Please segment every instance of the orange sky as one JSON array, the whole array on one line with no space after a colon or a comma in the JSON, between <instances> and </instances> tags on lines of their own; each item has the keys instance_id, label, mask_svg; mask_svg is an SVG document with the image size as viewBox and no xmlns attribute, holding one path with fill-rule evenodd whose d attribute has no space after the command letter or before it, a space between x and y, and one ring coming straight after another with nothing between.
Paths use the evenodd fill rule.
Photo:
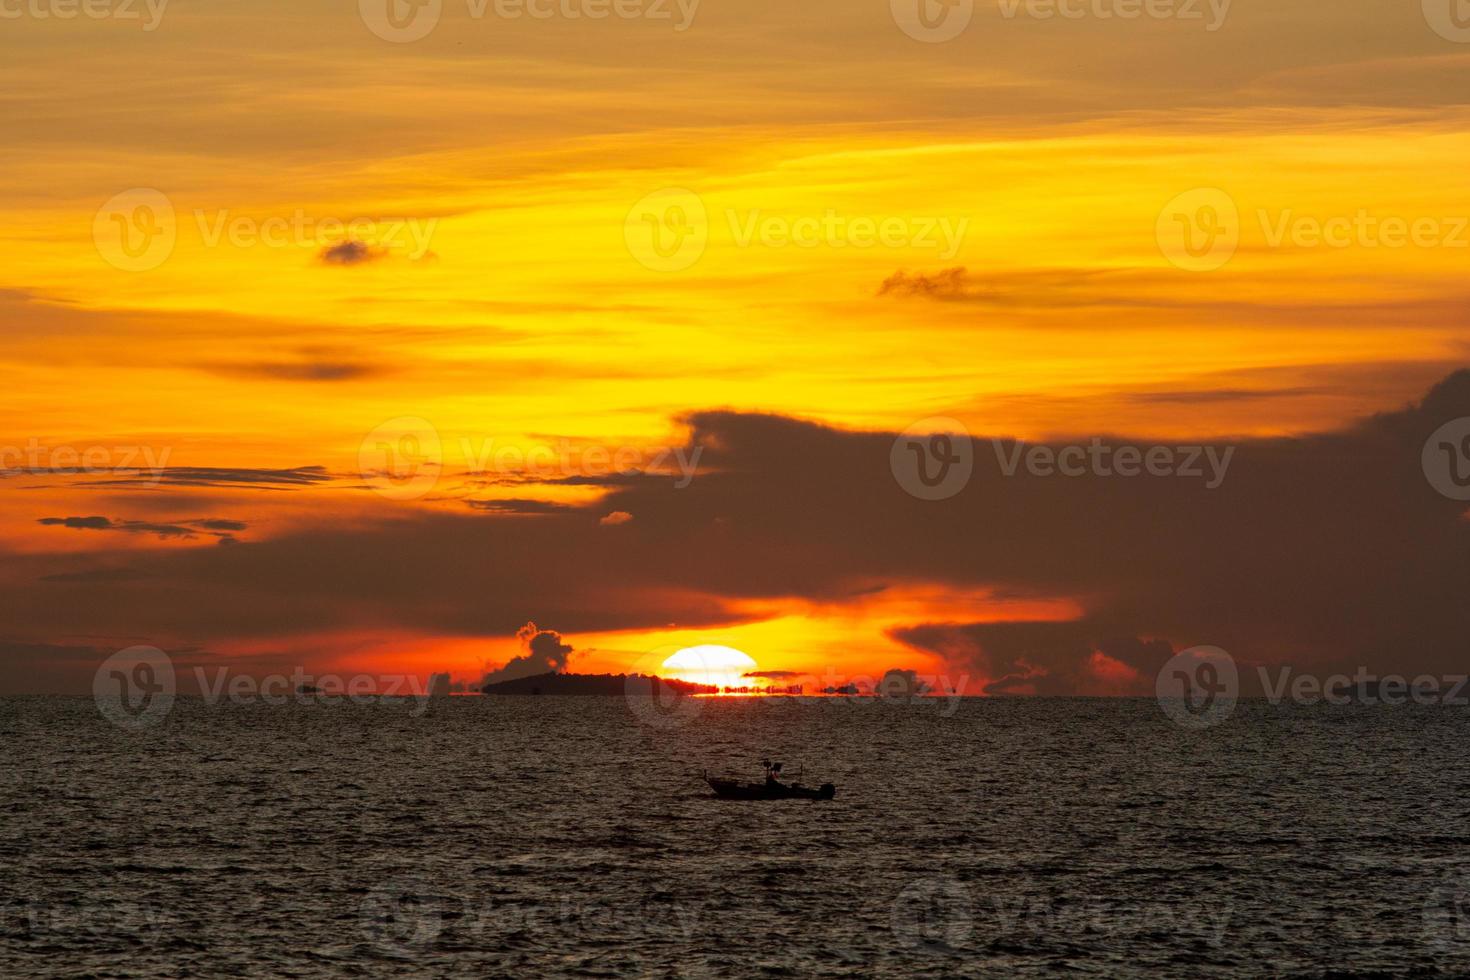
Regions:
<instances>
[{"instance_id":1,"label":"orange sky","mask_svg":"<svg viewBox=\"0 0 1470 980\"><path fill-rule=\"evenodd\" d=\"M1438 31L1417 5L1327 2L1231 6L1218 30L1188 19L1040 18L980 0L957 36L936 44L904 33L901 0L664 4L671 17L512 16L450 0L421 40L384 41L375 4L197 1L128 17L61 19L27 12L0 25L0 122L8 137L0 199L4 466L17 470L0 502L8 555L109 567L139 552L214 548L225 533L242 549L327 527L348 532L437 513L534 522L523 503L499 514L493 501L534 499L608 517L601 486L546 482L657 465L676 476L688 413L718 409L792 416L844 429L895 432L930 416L954 417L975 432L1034 438L1094 433L1177 440L1317 433L1410 402L1464 360L1470 189L1466 45ZM909 623L1072 618L1086 596L1006 593L1003 584L913 579L864 597L728 594L724 623L684 625L672 599L667 618L574 631L528 601L520 618L566 634L578 670L624 669L653 650L709 641L740 647L767 669L945 668L888 633ZM145 641L231 658L451 673L466 680L518 653L513 630L437 630L293 619L267 631L206 630L165 612L80 632L15 611L5 640L57 644ZM316 471L283 485L209 480L96 486L104 470L150 466ZM438 463L418 484L383 494L383 453ZM182 527L163 533L38 522L71 516ZM1207 255L1183 247L1208 218L1222 245ZM644 534L637 514L596 525L601 535ZM179 521L243 523L238 532Z\"/></svg>"}]
</instances>

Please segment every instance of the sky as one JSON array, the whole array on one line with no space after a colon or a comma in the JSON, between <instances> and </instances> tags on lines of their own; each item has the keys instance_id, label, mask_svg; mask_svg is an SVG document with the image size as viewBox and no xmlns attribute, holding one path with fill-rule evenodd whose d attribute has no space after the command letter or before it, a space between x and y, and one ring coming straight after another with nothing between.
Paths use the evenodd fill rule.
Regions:
<instances>
[{"instance_id":1,"label":"sky","mask_svg":"<svg viewBox=\"0 0 1470 980\"><path fill-rule=\"evenodd\" d=\"M1452 1L812 0L798 5L750 0L360 0L359 4L251 0L0 0L0 327L0 522L0 692L88 691L98 661L133 643L160 647L181 663L235 671L446 672L466 687L534 650L535 624L566 670L647 670L681 647L714 642L744 650L764 669L843 679L911 668L974 693L1141 693L1169 651L1212 643L1248 662L1446 671L1464 651L1466 506L1426 480L1425 439L1470 411L1466 366L1470 246L1470 26ZM1197 448L1202 477L1006 472L1018 445ZM912 439L965 432L966 484L939 500L902 472Z\"/></svg>"}]
</instances>

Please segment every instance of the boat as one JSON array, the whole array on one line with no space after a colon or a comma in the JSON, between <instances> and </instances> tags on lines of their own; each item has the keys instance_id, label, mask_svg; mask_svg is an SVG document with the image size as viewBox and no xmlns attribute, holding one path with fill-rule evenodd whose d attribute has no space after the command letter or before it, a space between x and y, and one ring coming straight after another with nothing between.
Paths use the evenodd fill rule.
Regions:
<instances>
[{"instance_id":1,"label":"boat","mask_svg":"<svg viewBox=\"0 0 1470 980\"><path fill-rule=\"evenodd\" d=\"M826 783L817 788L807 787L798 782L786 783L779 780L783 764L764 761L765 779L761 782L745 782L732 778L714 777L702 772L702 777L719 798L737 800L778 800L789 799L830 800L834 798L836 790L834 784Z\"/></svg>"}]
</instances>

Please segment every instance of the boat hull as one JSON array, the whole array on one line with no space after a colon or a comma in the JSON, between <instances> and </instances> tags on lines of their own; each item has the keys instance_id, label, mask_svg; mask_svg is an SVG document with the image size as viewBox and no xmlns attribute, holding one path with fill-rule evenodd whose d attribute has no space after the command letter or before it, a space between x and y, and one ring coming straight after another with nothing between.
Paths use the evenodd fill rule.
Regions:
<instances>
[{"instance_id":1,"label":"boat hull","mask_svg":"<svg viewBox=\"0 0 1470 980\"><path fill-rule=\"evenodd\" d=\"M819 788L804 787L799 784L765 783L744 783L733 780L707 778L706 782L720 799L757 801L795 799L818 800L831 800L835 795L835 787L831 784L825 784Z\"/></svg>"}]
</instances>

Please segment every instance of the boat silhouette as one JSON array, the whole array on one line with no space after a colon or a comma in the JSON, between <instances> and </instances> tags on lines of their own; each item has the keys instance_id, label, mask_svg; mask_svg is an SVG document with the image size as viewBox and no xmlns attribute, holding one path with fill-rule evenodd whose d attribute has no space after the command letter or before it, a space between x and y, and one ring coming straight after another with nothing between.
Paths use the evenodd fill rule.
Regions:
<instances>
[{"instance_id":1,"label":"boat silhouette","mask_svg":"<svg viewBox=\"0 0 1470 980\"><path fill-rule=\"evenodd\" d=\"M738 800L776 800L791 799L830 800L834 798L836 790L834 784L826 783L817 788L804 787L800 782L786 783L781 781L782 763L763 760L765 779L760 782L746 782L731 778L709 776L707 772L702 772L701 776L719 798Z\"/></svg>"}]
</instances>

